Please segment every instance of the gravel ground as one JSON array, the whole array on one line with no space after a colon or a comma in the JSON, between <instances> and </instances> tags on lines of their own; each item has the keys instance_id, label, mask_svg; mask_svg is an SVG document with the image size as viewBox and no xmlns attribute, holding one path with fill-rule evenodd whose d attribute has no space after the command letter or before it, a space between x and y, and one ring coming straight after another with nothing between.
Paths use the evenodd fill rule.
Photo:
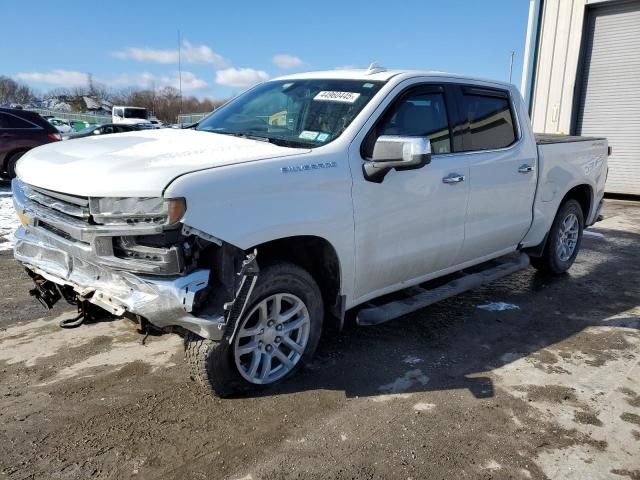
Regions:
<instances>
[{"instance_id":1,"label":"gravel ground","mask_svg":"<svg viewBox=\"0 0 640 480\"><path fill-rule=\"evenodd\" d=\"M182 357L182 339L174 334L149 338L145 347L127 320L94 323L70 331L57 328L57 321L72 312L63 306L46 316L28 295L29 279L7 251L0 251L0 274L3 278L0 313L0 478L164 478L296 479L301 478L389 478L640 479L640 286L640 203L607 201L604 220L584 240L583 249L570 274L551 279L528 269L507 279L438 304L383 326L359 328L349 322L343 334L324 337L313 365L283 385L253 397L222 400L206 394L190 381ZM495 312L477 307L501 301L519 307Z\"/></svg>"}]
</instances>

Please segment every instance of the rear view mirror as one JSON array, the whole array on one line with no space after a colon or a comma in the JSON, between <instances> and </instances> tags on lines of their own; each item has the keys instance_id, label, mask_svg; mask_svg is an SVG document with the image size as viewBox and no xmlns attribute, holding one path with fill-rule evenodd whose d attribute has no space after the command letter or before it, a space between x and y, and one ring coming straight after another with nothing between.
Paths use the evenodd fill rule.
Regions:
<instances>
[{"instance_id":1,"label":"rear view mirror","mask_svg":"<svg viewBox=\"0 0 640 480\"><path fill-rule=\"evenodd\" d=\"M366 179L380 184L390 169L404 170L420 168L430 163L431 159L431 148L429 138L425 137L397 136L382 135L376 141L373 151L372 159L364 163L363 170Z\"/></svg>"}]
</instances>

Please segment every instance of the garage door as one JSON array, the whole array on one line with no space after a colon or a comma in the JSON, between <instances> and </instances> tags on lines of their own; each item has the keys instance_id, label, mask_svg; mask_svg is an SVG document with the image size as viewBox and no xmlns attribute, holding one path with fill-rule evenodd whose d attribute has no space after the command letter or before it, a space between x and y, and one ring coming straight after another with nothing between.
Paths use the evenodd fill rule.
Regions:
<instances>
[{"instance_id":1,"label":"garage door","mask_svg":"<svg viewBox=\"0 0 640 480\"><path fill-rule=\"evenodd\" d=\"M577 115L576 132L581 135L596 136L606 136L614 150L609 160L608 192L640 195L640 1L613 4L590 9L587 25L582 89Z\"/></svg>"}]
</instances>

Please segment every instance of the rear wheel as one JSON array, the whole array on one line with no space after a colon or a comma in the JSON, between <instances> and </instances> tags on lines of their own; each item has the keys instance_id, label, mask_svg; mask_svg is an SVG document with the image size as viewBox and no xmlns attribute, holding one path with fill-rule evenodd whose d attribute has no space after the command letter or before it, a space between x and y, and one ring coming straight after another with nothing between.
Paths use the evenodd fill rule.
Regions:
<instances>
[{"instance_id":1,"label":"rear wheel","mask_svg":"<svg viewBox=\"0 0 640 480\"><path fill-rule=\"evenodd\" d=\"M547 271L556 274L560 274L566 272L573 264L580 248L584 227L584 218L582 209L580 205L576 200L570 199L559 208L549 233L546 245L542 257L530 257L532 266L540 270Z\"/></svg>"},{"instance_id":2,"label":"rear wheel","mask_svg":"<svg viewBox=\"0 0 640 480\"><path fill-rule=\"evenodd\" d=\"M23 152L18 152L13 154L7 161L6 168L8 178L11 179L15 178L16 174L15 170L17 162L26 152L22 151Z\"/></svg>"},{"instance_id":3,"label":"rear wheel","mask_svg":"<svg viewBox=\"0 0 640 480\"><path fill-rule=\"evenodd\" d=\"M240 319L235 335L226 334L219 343L190 334L186 341L186 357L190 364L192 378L221 396L227 396L277 383L292 375L310 360L317 346L321 331L324 312L320 290L311 276L304 269L289 263L279 263L262 269L244 315Z\"/></svg>"}]
</instances>

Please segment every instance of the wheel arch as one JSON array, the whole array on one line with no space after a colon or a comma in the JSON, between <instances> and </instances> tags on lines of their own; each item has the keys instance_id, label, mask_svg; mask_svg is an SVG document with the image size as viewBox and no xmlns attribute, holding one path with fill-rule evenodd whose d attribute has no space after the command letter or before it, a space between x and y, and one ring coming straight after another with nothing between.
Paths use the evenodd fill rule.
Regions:
<instances>
[{"instance_id":1,"label":"wheel arch","mask_svg":"<svg viewBox=\"0 0 640 480\"><path fill-rule=\"evenodd\" d=\"M7 172L8 163L12 156L19 153L25 153L31 149L29 148L22 147L18 147L6 153L2 161L2 163L1 168L3 172Z\"/></svg>"},{"instance_id":2,"label":"wheel arch","mask_svg":"<svg viewBox=\"0 0 640 480\"><path fill-rule=\"evenodd\" d=\"M590 216L593 205L593 188L587 184L580 184L571 188L565 195L561 201L556 212L561 208L564 203L571 199L575 199L581 206L585 223Z\"/></svg>"},{"instance_id":3,"label":"wheel arch","mask_svg":"<svg viewBox=\"0 0 640 480\"><path fill-rule=\"evenodd\" d=\"M340 261L336 250L332 244L324 238L316 236L305 235L280 238L256 245L249 250L257 249L259 264L275 262L279 260L291 262L307 270L319 285L326 311L331 314L338 322L338 328L341 328L344 317L345 302L342 293L342 280Z\"/></svg>"},{"instance_id":4,"label":"wheel arch","mask_svg":"<svg viewBox=\"0 0 640 480\"><path fill-rule=\"evenodd\" d=\"M569 189L559 203L549 226L549 230L553 224L553 220L562 207L567 201L572 199L577 201L581 206L583 213L583 218L586 226L594 202L593 189L589 184L578 184ZM549 231L547 230L542 241L537 245L524 248L523 251L533 257L541 257L544 253L548 239L548 235Z\"/></svg>"}]
</instances>

